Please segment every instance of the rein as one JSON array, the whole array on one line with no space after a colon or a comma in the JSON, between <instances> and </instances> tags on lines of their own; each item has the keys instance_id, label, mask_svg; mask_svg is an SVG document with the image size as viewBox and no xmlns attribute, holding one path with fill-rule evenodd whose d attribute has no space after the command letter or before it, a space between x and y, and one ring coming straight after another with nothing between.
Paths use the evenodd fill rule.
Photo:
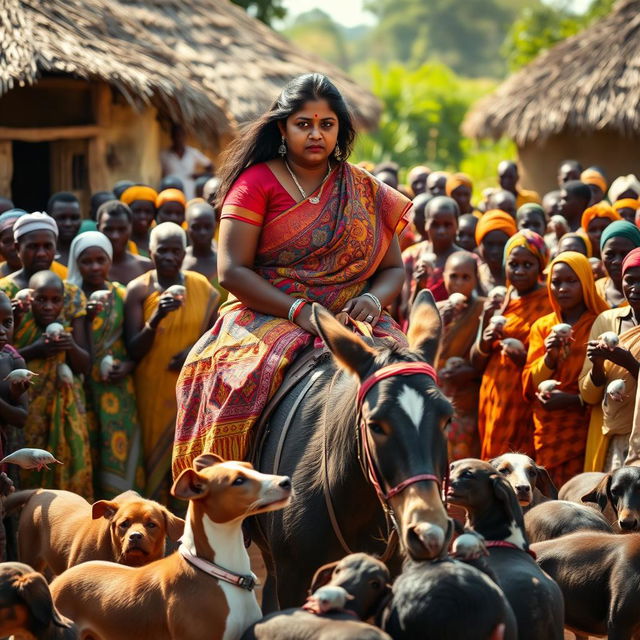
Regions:
<instances>
[{"instance_id":1,"label":"rein","mask_svg":"<svg viewBox=\"0 0 640 640\"><path fill-rule=\"evenodd\" d=\"M515 549L526 553L532 557L534 560L538 559L534 551L530 549L524 549L520 547L513 543L506 541L491 540L484 542L486 548L506 548Z\"/></svg>"}]
</instances>

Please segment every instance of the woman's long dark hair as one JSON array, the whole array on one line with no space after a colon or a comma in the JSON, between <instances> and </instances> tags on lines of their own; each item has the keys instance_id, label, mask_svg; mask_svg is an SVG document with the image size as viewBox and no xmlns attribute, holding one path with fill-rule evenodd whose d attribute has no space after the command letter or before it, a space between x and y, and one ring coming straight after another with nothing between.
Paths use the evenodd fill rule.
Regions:
<instances>
[{"instance_id":1,"label":"woman's long dark hair","mask_svg":"<svg viewBox=\"0 0 640 640\"><path fill-rule=\"evenodd\" d=\"M325 100L338 119L339 129L337 143L340 149L340 161L346 160L351 153L355 137L355 132L352 115L344 99L336 87L326 76L316 73L312 73L299 76L290 81L268 111L255 122L237 136L226 151L219 175L220 185L216 195L216 207L220 210L223 202L231 187L243 170L255 164L276 158L281 141L281 133L277 123L283 123L294 113L301 110L307 101Z\"/></svg>"}]
</instances>

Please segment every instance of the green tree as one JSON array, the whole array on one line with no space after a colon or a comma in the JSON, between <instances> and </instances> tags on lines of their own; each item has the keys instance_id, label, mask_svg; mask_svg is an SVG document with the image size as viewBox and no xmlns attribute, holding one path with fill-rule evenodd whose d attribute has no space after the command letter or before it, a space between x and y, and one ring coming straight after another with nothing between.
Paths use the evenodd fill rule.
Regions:
<instances>
[{"instance_id":1,"label":"green tree","mask_svg":"<svg viewBox=\"0 0 640 640\"><path fill-rule=\"evenodd\" d=\"M268 25L272 24L273 20L278 19L283 19L286 15L286 9L282 4L282 0L232 0L233 3L239 5L250 14Z\"/></svg>"}]
</instances>

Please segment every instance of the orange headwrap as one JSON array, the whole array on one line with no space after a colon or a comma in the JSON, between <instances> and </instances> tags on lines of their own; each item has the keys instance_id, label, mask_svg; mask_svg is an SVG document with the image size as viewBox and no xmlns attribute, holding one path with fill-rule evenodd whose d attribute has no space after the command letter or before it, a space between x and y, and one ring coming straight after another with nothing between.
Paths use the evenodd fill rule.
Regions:
<instances>
[{"instance_id":1,"label":"orange headwrap","mask_svg":"<svg viewBox=\"0 0 640 640\"><path fill-rule=\"evenodd\" d=\"M629 198L618 200L612 204L612 208L617 212L621 209L626 208L636 210L640 208L640 200Z\"/></svg>"},{"instance_id":2,"label":"orange headwrap","mask_svg":"<svg viewBox=\"0 0 640 640\"><path fill-rule=\"evenodd\" d=\"M134 185L125 190L121 195L120 200L129 206L132 202L140 200L145 201L149 201L155 204L155 201L157 197L157 192L150 187L142 185Z\"/></svg>"},{"instance_id":3,"label":"orange headwrap","mask_svg":"<svg viewBox=\"0 0 640 640\"><path fill-rule=\"evenodd\" d=\"M598 186L605 194L607 190L607 183L603 175L598 171L592 168L590 168L583 171L580 176L580 181L586 184L592 184Z\"/></svg>"},{"instance_id":4,"label":"orange headwrap","mask_svg":"<svg viewBox=\"0 0 640 640\"><path fill-rule=\"evenodd\" d=\"M584 231L588 231L588 226L591 221L597 218L607 218L612 221L621 220L620 214L605 202L600 202L586 209L583 213L581 220L581 226Z\"/></svg>"},{"instance_id":5,"label":"orange headwrap","mask_svg":"<svg viewBox=\"0 0 640 640\"><path fill-rule=\"evenodd\" d=\"M446 182L445 189L447 196L451 196L452 192L458 187L463 185L468 187L469 189L473 188L472 182L470 178L467 174L461 173L453 173L448 176Z\"/></svg>"},{"instance_id":6,"label":"orange headwrap","mask_svg":"<svg viewBox=\"0 0 640 640\"><path fill-rule=\"evenodd\" d=\"M560 254L550 263L547 278L547 284L551 306L561 322L562 319L560 306L551 291L551 283L553 267L559 263L565 263L575 272L582 286L583 298L586 307L595 314L599 314L609 309L609 305L603 300L597 292L592 269L589 261L583 254L571 251L567 251Z\"/></svg>"},{"instance_id":7,"label":"orange headwrap","mask_svg":"<svg viewBox=\"0 0 640 640\"><path fill-rule=\"evenodd\" d=\"M517 231L516 223L510 215L500 210L495 209L487 212L480 218L476 227L475 234L476 245L480 245L484 237L489 233L496 230L502 231L510 237L514 235Z\"/></svg>"},{"instance_id":8,"label":"orange headwrap","mask_svg":"<svg viewBox=\"0 0 640 640\"><path fill-rule=\"evenodd\" d=\"M155 201L155 205L157 209L158 209L168 202L177 202L181 203L185 208L187 203L186 198L183 192L177 189L171 188L164 190L158 194Z\"/></svg>"}]
</instances>

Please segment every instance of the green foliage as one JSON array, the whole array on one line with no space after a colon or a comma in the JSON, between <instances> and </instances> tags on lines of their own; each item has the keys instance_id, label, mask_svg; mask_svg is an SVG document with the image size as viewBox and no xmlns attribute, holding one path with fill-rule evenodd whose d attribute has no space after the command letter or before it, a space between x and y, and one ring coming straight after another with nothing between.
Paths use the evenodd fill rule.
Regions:
<instances>
[{"instance_id":1,"label":"green foliage","mask_svg":"<svg viewBox=\"0 0 640 640\"><path fill-rule=\"evenodd\" d=\"M269 25L276 19L283 19L286 15L286 9L282 4L282 0L232 0L233 3L238 5L247 11L252 16Z\"/></svg>"},{"instance_id":2,"label":"green foliage","mask_svg":"<svg viewBox=\"0 0 640 640\"><path fill-rule=\"evenodd\" d=\"M510 70L516 70L530 62L540 53L566 38L576 34L586 27L594 20L602 17L610 12L615 0L594 0L587 11L583 14L578 15L569 10L566 5L554 6L541 6L525 9L522 14L514 23L508 34L501 52L507 61Z\"/></svg>"},{"instance_id":3,"label":"green foliage","mask_svg":"<svg viewBox=\"0 0 640 640\"><path fill-rule=\"evenodd\" d=\"M354 153L354 160L369 160L375 163L385 160L393 160L406 168L422 163L437 169L458 170L462 167L476 178L484 177L487 170L495 183L495 167L500 160L514 156L514 148L506 143L473 143L461 136L460 127L464 115L472 102L496 86L491 81L463 78L458 76L442 63L429 63L413 71L395 63L386 68L373 64L369 70L373 91L384 105L378 130L359 136Z\"/></svg>"}]
</instances>

